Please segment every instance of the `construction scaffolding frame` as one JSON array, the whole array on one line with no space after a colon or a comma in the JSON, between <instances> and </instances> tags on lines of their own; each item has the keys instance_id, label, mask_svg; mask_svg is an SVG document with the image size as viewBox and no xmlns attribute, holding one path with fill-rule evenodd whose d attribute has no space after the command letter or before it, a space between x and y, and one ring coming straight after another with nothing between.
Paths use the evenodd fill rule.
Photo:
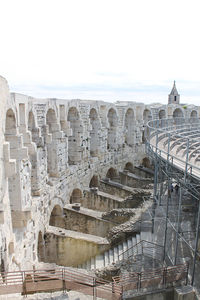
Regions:
<instances>
[{"instance_id":1,"label":"construction scaffolding frame","mask_svg":"<svg viewBox=\"0 0 200 300\"><path fill-rule=\"evenodd\" d=\"M163 232L164 236L163 240L164 254L164 259L170 258L172 264L176 265L178 260L180 260L180 252L179 248L182 248L184 254L184 247L189 248L191 253L190 276L190 284L195 285L195 271L200 254L198 250L200 219L200 165L196 165L200 159L200 119L196 118L174 118L172 119L162 119L149 121L146 128L146 152L150 158L154 161L154 176L153 207L151 211L152 225L152 231L155 224L155 208L158 207L162 213L161 221L164 221ZM182 218L183 214L183 200L185 192L191 199L192 205L196 205L194 221L194 228L189 231L184 230L184 223ZM174 237L174 249L172 254L172 247L169 249L173 242ZM174 192L174 183L177 189ZM190 238L186 238L187 233ZM171 233L169 236L169 227Z\"/></svg>"}]
</instances>

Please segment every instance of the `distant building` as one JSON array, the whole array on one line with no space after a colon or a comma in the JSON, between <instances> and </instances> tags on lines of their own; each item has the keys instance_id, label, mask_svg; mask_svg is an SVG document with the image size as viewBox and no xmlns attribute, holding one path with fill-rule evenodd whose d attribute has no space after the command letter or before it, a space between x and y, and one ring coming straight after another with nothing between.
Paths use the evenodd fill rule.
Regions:
<instances>
[{"instance_id":1,"label":"distant building","mask_svg":"<svg viewBox=\"0 0 200 300\"><path fill-rule=\"evenodd\" d=\"M168 104L179 104L180 102L180 95L179 95L176 87L175 80L173 86L173 87L170 94L168 96Z\"/></svg>"}]
</instances>

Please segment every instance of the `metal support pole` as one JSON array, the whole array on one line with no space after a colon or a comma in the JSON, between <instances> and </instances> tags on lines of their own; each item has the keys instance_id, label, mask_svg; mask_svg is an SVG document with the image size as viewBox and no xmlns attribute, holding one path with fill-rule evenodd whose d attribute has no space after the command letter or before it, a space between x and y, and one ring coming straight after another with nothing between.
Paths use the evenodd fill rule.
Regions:
<instances>
[{"instance_id":1,"label":"metal support pole","mask_svg":"<svg viewBox=\"0 0 200 300\"><path fill-rule=\"evenodd\" d=\"M161 181L160 185L159 200L159 207L161 205L163 190L163 178L164 180L163 176L164 178L163 173L161 168L161 176L160 181Z\"/></svg>"},{"instance_id":2,"label":"metal support pole","mask_svg":"<svg viewBox=\"0 0 200 300\"><path fill-rule=\"evenodd\" d=\"M93 300L96 300L96 280L97 279L93 278Z\"/></svg>"},{"instance_id":3,"label":"metal support pole","mask_svg":"<svg viewBox=\"0 0 200 300\"><path fill-rule=\"evenodd\" d=\"M155 160L155 166L154 181L154 198L157 197L157 189L158 173L158 163L157 159L158 160L157 156L158 142L158 132L157 130L156 137L156 145Z\"/></svg>"},{"instance_id":4,"label":"metal support pole","mask_svg":"<svg viewBox=\"0 0 200 300\"><path fill-rule=\"evenodd\" d=\"M184 181L186 184L187 171L188 165L189 151L189 139L187 139L187 147L186 158L186 162L184 176Z\"/></svg>"},{"instance_id":5,"label":"metal support pole","mask_svg":"<svg viewBox=\"0 0 200 300\"><path fill-rule=\"evenodd\" d=\"M194 257L193 260L192 275L191 285L195 284L194 283L195 270L196 262L198 247L199 232L200 220L200 203L199 201L198 214L197 219L196 232L195 247Z\"/></svg>"},{"instance_id":6,"label":"metal support pole","mask_svg":"<svg viewBox=\"0 0 200 300\"><path fill-rule=\"evenodd\" d=\"M169 158L170 148L170 144L171 136L169 133L168 138L168 145L167 158L167 170L169 167Z\"/></svg>"},{"instance_id":7,"label":"metal support pole","mask_svg":"<svg viewBox=\"0 0 200 300\"><path fill-rule=\"evenodd\" d=\"M179 189L179 198L178 213L177 227L176 236L175 254L174 265L176 265L177 259L178 243L178 239L180 230L180 226L181 212L182 199L182 195L181 186Z\"/></svg>"},{"instance_id":8,"label":"metal support pole","mask_svg":"<svg viewBox=\"0 0 200 300\"><path fill-rule=\"evenodd\" d=\"M171 194L170 187L171 183L169 179L169 176L168 178L168 188L167 201L166 214L165 227L164 242L164 248L163 261L165 261L166 253L166 249L167 237L167 233L168 219L169 203L169 199L171 198Z\"/></svg>"}]
</instances>

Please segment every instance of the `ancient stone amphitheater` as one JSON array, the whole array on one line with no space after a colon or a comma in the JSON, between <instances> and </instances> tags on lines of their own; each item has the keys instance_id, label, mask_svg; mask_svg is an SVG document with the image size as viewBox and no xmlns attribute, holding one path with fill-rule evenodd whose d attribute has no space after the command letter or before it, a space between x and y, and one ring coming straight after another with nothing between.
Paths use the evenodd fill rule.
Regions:
<instances>
[{"instance_id":1,"label":"ancient stone amphitheater","mask_svg":"<svg viewBox=\"0 0 200 300\"><path fill-rule=\"evenodd\" d=\"M146 153L145 142L150 135L151 127L162 127L164 119L176 120L177 117L185 119L197 119L200 114L200 108L193 105L182 105L174 83L167 105L158 104L146 105L142 103L125 101L112 103L101 101L49 99L38 99L20 94L10 93L6 80L0 76L0 108L1 112L0 141L0 220L1 278L0 293L6 285L6 272L20 272L28 270L50 270L56 266L71 267L71 275L77 267L78 272L102 268L119 261L120 256L126 259L124 252L133 255L134 244L138 255L142 248L142 241L155 242L150 231L141 230L141 219L148 221L146 210L153 204L152 195L156 196L158 187L153 179L155 154L163 149L163 160L167 160L168 134L162 132L152 135L150 141L152 155ZM176 155L186 155L187 144L175 138L171 150L176 151ZM195 163L199 161L199 142L197 149L194 144L190 157ZM153 120L161 120L147 127L147 122ZM116 299L107 295L104 299ZM9 292L5 288L3 293Z\"/></svg>"}]
</instances>

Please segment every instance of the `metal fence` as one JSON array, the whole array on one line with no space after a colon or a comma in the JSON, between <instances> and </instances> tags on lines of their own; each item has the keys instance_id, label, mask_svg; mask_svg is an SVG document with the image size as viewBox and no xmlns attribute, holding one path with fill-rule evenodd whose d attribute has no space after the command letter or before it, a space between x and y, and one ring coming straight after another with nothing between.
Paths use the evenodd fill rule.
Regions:
<instances>
[{"instance_id":1,"label":"metal fence","mask_svg":"<svg viewBox=\"0 0 200 300\"><path fill-rule=\"evenodd\" d=\"M0 288L0 295L4 294L21 293L25 295L32 293L63 290L63 291L70 290L75 290L80 292L84 294L93 296L94 298L98 297L113 300L120 300L122 293L122 288L119 284L94 277L81 272L70 270L66 268L56 268L58 269L46 270L18 271L14 272L7 272L1 273Z\"/></svg>"}]
</instances>

